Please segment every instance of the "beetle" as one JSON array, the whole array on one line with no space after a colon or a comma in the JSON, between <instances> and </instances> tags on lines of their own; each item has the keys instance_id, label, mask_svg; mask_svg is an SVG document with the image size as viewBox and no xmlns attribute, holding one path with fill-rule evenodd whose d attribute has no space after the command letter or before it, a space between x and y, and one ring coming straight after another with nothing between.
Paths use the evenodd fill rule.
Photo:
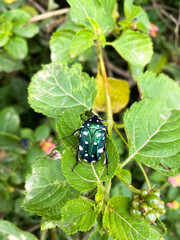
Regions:
<instances>
[{"instance_id":1,"label":"beetle","mask_svg":"<svg viewBox=\"0 0 180 240\"><path fill-rule=\"evenodd\" d=\"M107 170L107 176L108 174L108 155L106 149L106 134L108 134L109 136L107 128L103 123L99 116L93 114L93 115L86 120L82 118L82 113L80 116L81 118L84 122L80 128L75 130L72 134L68 136L63 138L63 139L68 138L74 135L79 131L79 137L78 139L79 143L78 148L76 154L76 163L72 170L73 171L77 165L80 160L79 161L79 156L85 161L89 163L97 162L101 157L103 152L105 152L105 163ZM92 110L89 112L92 113Z\"/></svg>"}]
</instances>

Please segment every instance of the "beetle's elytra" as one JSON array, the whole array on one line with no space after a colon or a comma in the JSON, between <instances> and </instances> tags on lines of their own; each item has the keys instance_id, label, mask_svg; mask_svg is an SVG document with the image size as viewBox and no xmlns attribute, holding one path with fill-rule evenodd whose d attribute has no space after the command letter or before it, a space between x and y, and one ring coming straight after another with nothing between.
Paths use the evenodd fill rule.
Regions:
<instances>
[{"instance_id":1,"label":"beetle's elytra","mask_svg":"<svg viewBox=\"0 0 180 240\"><path fill-rule=\"evenodd\" d=\"M96 115L92 115L91 117L86 120L84 120L81 116L81 119L85 121L84 122L82 126L78 129L73 132L70 136L64 137L66 138L70 137L74 135L79 131L79 144L76 155L76 161L77 161L73 169L76 167L79 161L79 156L85 161L90 163L97 162L101 157L103 152L105 152L105 164L107 168L107 175L108 173L108 156L106 150L106 140L105 138L108 133L106 126L105 126L100 118Z\"/></svg>"}]
</instances>

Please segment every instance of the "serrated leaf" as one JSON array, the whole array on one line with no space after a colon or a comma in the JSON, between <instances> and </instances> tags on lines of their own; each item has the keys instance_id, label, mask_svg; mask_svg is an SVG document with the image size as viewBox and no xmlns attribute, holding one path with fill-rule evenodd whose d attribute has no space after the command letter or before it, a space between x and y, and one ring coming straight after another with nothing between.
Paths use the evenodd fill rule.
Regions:
<instances>
[{"instance_id":1,"label":"serrated leaf","mask_svg":"<svg viewBox=\"0 0 180 240\"><path fill-rule=\"evenodd\" d=\"M124 80L120 80L111 78L108 78L109 93L110 95L111 100L111 104L112 112L115 113L116 113L122 110L128 104L129 100L130 91L129 87L128 82ZM104 81L101 75L98 74L97 77L97 95L94 102L94 107L96 111L106 111L106 98Z\"/></svg>"},{"instance_id":2,"label":"serrated leaf","mask_svg":"<svg viewBox=\"0 0 180 240\"><path fill-rule=\"evenodd\" d=\"M53 220L60 219L61 211L62 207L66 204L67 201L76 198L79 194L79 192L71 187L67 182L61 170L61 165L59 159L57 160L46 157L40 158L35 161L32 167L32 174L27 177L25 188L26 186L26 197L23 206L27 211L35 212L39 215L47 219Z\"/></svg>"},{"instance_id":3,"label":"serrated leaf","mask_svg":"<svg viewBox=\"0 0 180 240\"><path fill-rule=\"evenodd\" d=\"M132 105L129 111L126 112L124 119L125 129L128 137L128 141L130 149L129 156L129 160L133 159L141 162L151 167L167 176L177 175L180 170L180 163L179 159L180 155L180 111L178 110L169 111L169 109L159 100L150 101L146 100Z\"/></svg>"},{"instance_id":4,"label":"serrated leaf","mask_svg":"<svg viewBox=\"0 0 180 240\"><path fill-rule=\"evenodd\" d=\"M133 2L135 0L125 0L124 3L124 9L125 15L127 19L131 19L135 17L141 10L141 7L139 6L134 5Z\"/></svg>"},{"instance_id":5,"label":"serrated leaf","mask_svg":"<svg viewBox=\"0 0 180 240\"><path fill-rule=\"evenodd\" d=\"M71 186L81 191L93 189L97 186L97 181L98 181L90 163L88 163L82 160L78 164L72 172L72 170L76 163L76 152L72 152L71 150L67 150L63 153L62 158L62 169L63 173L66 177ZM108 165L108 171L109 175L107 175L107 172L106 167L104 163L105 158L104 153L99 161L95 163L93 163L94 168L98 177L100 181L107 181L107 180L112 178L115 174L119 159L117 150L112 142L109 138L106 138L107 146L107 152L109 160ZM78 150L78 145L77 148Z\"/></svg>"},{"instance_id":6,"label":"serrated leaf","mask_svg":"<svg viewBox=\"0 0 180 240\"><path fill-rule=\"evenodd\" d=\"M88 231L94 224L96 220L98 213L98 211L96 211L95 206L94 204L86 200L82 199L77 199L69 201L68 201L66 205L63 207L62 212L62 220L60 224L58 225L64 232L68 234L72 234L78 231Z\"/></svg>"},{"instance_id":7,"label":"serrated leaf","mask_svg":"<svg viewBox=\"0 0 180 240\"><path fill-rule=\"evenodd\" d=\"M92 29L89 19L93 19L94 21L98 23L99 26L105 34L106 34L112 31L114 27L114 22L112 17L110 13L106 10L105 5L102 0L90 0L92 1L86 0L67 0L71 7L71 18L73 22L79 25L83 25L87 27L85 28L89 28Z\"/></svg>"},{"instance_id":8,"label":"serrated leaf","mask_svg":"<svg viewBox=\"0 0 180 240\"><path fill-rule=\"evenodd\" d=\"M65 138L66 137L71 135L75 130L80 128L83 123L81 119L80 118L80 113L76 109L70 108L63 113L60 119L57 123L57 126L58 132L62 140L62 141L67 148L71 146L72 147L75 149L77 149L78 145L78 134L75 135L68 138ZM65 139L63 139L64 137Z\"/></svg>"},{"instance_id":9,"label":"serrated leaf","mask_svg":"<svg viewBox=\"0 0 180 240\"><path fill-rule=\"evenodd\" d=\"M150 62L153 52L151 39L146 34L135 31L129 30L125 30L122 35L113 42L108 44L113 46L116 50L124 59L130 63L137 65L144 66L148 63Z\"/></svg>"},{"instance_id":10,"label":"serrated leaf","mask_svg":"<svg viewBox=\"0 0 180 240\"><path fill-rule=\"evenodd\" d=\"M132 176L130 171L126 169L121 169L120 164L117 170L116 175L118 178L119 178L123 180L123 182L126 182L129 186L131 184L132 180Z\"/></svg>"},{"instance_id":11,"label":"serrated leaf","mask_svg":"<svg viewBox=\"0 0 180 240\"><path fill-rule=\"evenodd\" d=\"M161 74L158 76L154 73L150 71L145 71L147 72L143 73L137 78L138 84L142 93L142 97L146 99L158 99L164 102L168 108L173 109L180 109L180 103L179 99L180 93L180 88L176 82L175 82L165 74Z\"/></svg>"},{"instance_id":12,"label":"serrated leaf","mask_svg":"<svg viewBox=\"0 0 180 240\"><path fill-rule=\"evenodd\" d=\"M20 120L19 116L13 107L6 107L8 108L4 108L1 112L0 110L0 132L4 132L17 133L18 129L19 131L20 125Z\"/></svg>"},{"instance_id":13,"label":"serrated leaf","mask_svg":"<svg viewBox=\"0 0 180 240\"><path fill-rule=\"evenodd\" d=\"M52 117L57 117L61 116L62 112L67 109L75 106L77 110L81 111L92 108L92 106L96 93L96 84L93 78L90 78L87 73L82 73L82 68L80 64L76 64L69 68L61 64L52 63L44 66L43 69L33 76L32 80L29 87L29 102L31 106L35 111L40 112L47 116Z\"/></svg>"},{"instance_id":14,"label":"serrated leaf","mask_svg":"<svg viewBox=\"0 0 180 240\"><path fill-rule=\"evenodd\" d=\"M8 238L7 239L11 240L9 239L16 240L38 240L33 234L23 231L17 227L12 223L8 221L2 220L0 220L0 236L2 233L4 237L4 235ZM2 238L4 239L6 238Z\"/></svg>"},{"instance_id":15,"label":"serrated leaf","mask_svg":"<svg viewBox=\"0 0 180 240\"><path fill-rule=\"evenodd\" d=\"M9 55L15 59L24 59L26 56L28 52L28 48L27 43L25 39L21 37L16 36L11 38L10 38L6 45L5 44L5 48L9 54Z\"/></svg>"},{"instance_id":16,"label":"serrated leaf","mask_svg":"<svg viewBox=\"0 0 180 240\"><path fill-rule=\"evenodd\" d=\"M158 233L161 235L165 235L167 232L167 230L164 224L161 220L157 219L156 221L156 225L151 225L151 229L153 229L156 235Z\"/></svg>"},{"instance_id":17,"label":"serrated leaf","mask_svg":"<svg viewBox=\"0 0 180 240\"><path fill-rule=\"evenodd\" d=\"M51 38L50 43L51 55L51 59L52 61L56 61L60 63L65 63L70 61L70 48L73 37L75 34L75 32L70 30L59 30L55 32L54 32Z\"/></svg>"},{"instance_id":18,"label":"serrated leaf","mask_svg":"<svg viewBox=\"0 0 180 240\"><path fill-rule=\"evenodd\" d=\"M110 200L107 207L106 207L103 219L103 224L106 229L111 235L114 239L119 240L132 240L136 239L141 240L159 240L159 238L158 233L155 237L151 234L149 224L142 219L137 219L132 217L129 213L129 209L131 205L131 199L127 197L114 197L110 199Z\"/></svg>"},{"instance_id":19,"label":"serrated leaf","mask_svg":"<svg viewBox=\"0 0 180 240\"><path fill-rule=\"evenodd\" d=\"M92 46L94 42L93 43L94 32L92 30L86 29L81 29L83 30L78 31L74 36L71 43L70 48L70 53L71 57L75 57L86 50Z\"/></svg>"},{"instance_id":20,"label":"serrated leaf","mask_svg":"<svg viewBox=\"0 0 180 240\"><path fill-rule=\"evenodd\" d=\"M19 60L12 59L7 53L2 52L1 54L0 52L0 72L4 72L3 71L8 73L10 72L19 70L23 68L22 62Z\"/></svg>"}]
</instances>

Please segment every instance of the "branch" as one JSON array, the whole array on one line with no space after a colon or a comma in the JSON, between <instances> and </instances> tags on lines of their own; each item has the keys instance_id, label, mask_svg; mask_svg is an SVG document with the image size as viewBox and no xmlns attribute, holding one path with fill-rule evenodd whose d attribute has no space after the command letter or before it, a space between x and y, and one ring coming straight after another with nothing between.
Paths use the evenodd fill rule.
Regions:
<instances>
[{"instance_id":1,"label":"branch","mask_svg":"<svg viewBox=\"0 0 180 240\"><path fill-rule=\"evenodd\" d=\"M47 18L49 18L60 15L65 14L69 11L69 8L63 8L65 9L61 9L49 12L39 15L32 17L29 22L30 22L30 23L39 21L43 20Z\"/></svg>"}]
</instances>

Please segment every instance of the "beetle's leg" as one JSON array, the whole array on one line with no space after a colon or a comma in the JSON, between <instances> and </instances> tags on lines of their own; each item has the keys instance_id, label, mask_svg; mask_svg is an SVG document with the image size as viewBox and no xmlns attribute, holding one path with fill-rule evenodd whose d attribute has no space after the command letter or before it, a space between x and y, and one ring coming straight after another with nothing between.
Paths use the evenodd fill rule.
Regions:
<instances>
[{"instance_id":1,"label":"beetle's leg","mask_svg":"<svg viewBox=\"0 0 180 240\"><path fill-rule=\"evenodd\" d=\"M70 135L63 138L61 139L65 139L70 137L76 134L80 129L75 130L71 135Z\"/></svg>"},{"instance_id":2,"label":"beetle's leg","mask_svg":"<svg viewBox=\"0 0 180 240\"><path fill-rule=\"evenodd\" d=\"M81 120L86 121L82 116L83 114L80 115Z\"/></svg>"},{"instance_id":3,"label":"beetle's leg","mask_svg":"<svg viewBox=\"0 0 180 240\"><path fill-rule=\"evenodd\" d=\"M105 163L107 170L107 175L109 175L108 172L108 155L106 150L106 146L104 146L105 156Z\"/></svg>"},{"instance_id":4,"label":"beetle's leg","mask_svg":"<svg viewBox=\"0 0 180 240\"><path fill-rule=\"evenodd\" d=\"M79 148L76 153L76 163L72 170L73 172L74 170L77 165L79 161L79 155L78 157L79 153Z\"/></svg>"}]
</instances>

